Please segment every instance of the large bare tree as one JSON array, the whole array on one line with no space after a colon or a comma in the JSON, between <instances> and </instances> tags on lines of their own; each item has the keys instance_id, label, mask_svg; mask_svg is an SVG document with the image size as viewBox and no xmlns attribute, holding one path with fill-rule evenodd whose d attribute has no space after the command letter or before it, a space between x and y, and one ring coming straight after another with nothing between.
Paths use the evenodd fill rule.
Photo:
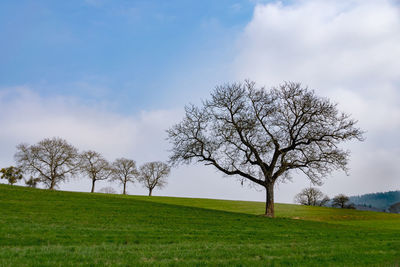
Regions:
<instances>
[{"instance_id":1,"label":"large bare tree","mask_svg":"<svg viewBox=\"0 0 400 267\"><path fill-rule=\"evenodd\" d=\"M356 121L350 118L347 114L339 112L336 105L325 98L319 97L313 91L303 87L298 83L285 83L276 88L268 89L256 87L254 82L247 81L243 83L234 83L216 87L210 98L199 107L191 105L185 107L186 114L183 120L168 130L169 139L173 146L170 160L172 164L187 164L195 160L215 167L226 175L236 176L243 180L248 180L266 189L266 203L265 216L274 217L274 186L278 179L289 179L292 170L302 171L314 184L321 184L323 178L333 170L338 169L346 170L349 155L349 151L343 150L338 146L341 142L354 139L361 140L363 132L356 126Z\"/></svg>"},{"instance_id":2,"label":"large bare tree","mask_svg":"<svg viewBox=\"0 0 400 267\"><path fill-rule=\"evenodd\" d=\"M170 168L167 164L162 162L157 161L155 162L149 162L142 165L139 170L139 180L149 191L149 196L151 196L152 192L155 187L161 188L165 186L167 182L167 180L166 179L170 172Z\"/></svg>"},{"instance_id":3,"label":"large bare tree","mask_svg":"<svg viewBox=\"0 0 400 267\"><path fill-rule=\"evenodd\" d=\"M136 163L134 160L123 158L119 158L114 161L112 165L112 180L114 180L120 182L123 186L123 192L124 196L126 193L126 189L128 181L129 182L134 183L136 176L137 178L138 172L136 167Z\"/></svg>"},{"instance_id":4,"label":"large bare tree","mask_svg":"<svg viewBox=\"0 0 400 267\"><path fill-rule=\"evenodd\" d=\"M109 178L111 174L111 167L108 161L99 153L95 151L89 150L84 152L80 156L80 161L79 165L80 167L80 171L86 175L90 178L92 182L91 193L93 193L95 188L95 182L101 180L105 180Z\"/></svg>"},{"instance_id":5,"label":"large bare tree","mask_svg":"<svg viewBox=\"0 0 400 267\"><path fill-rule=\"evenodd\" d=\"M34 145L20 144L17 147L17 151L15 155L15 159L18 165L23 171L31 174L36 177L50 189L54 189L59 183L64 181L76 173L78 166L78 150L65 140L57 137L47 138Z\"/></svg>"}]
</instances>

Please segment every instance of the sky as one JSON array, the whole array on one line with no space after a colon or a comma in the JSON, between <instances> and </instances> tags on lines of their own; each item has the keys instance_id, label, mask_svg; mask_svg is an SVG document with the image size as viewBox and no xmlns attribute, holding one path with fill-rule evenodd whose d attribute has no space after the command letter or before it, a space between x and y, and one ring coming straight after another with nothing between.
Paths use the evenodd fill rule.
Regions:
<instances>
[{"instance_id":1,"label":"sky","mask_svg":"<svg viewBox=\"0 0 400 267\"><path fill-rule=\"evenodd\" d=\"M398 1L376 0L360 0L338 1L328 0L258 1L254 0L232 1L172 1L75 0L67 1L25 0L17 1L5 0L0 2L0 167L15 165L13 157L18 143L34 144L47 137L57 136L65 139L82 151L90 149L100 152L110 161L122 157L134 159L139 166L147 161L168 160L170 145L166 139L166 130L183 118L185 104L200 104L218 84L252 79L259 85L269 88L285 81L299 82L337 103L340 110L351 114L366 133L364 142L351 142L343 144L343 148L351 151L348 176L342 172L333 172L319 188L331 197L340 193L351 195L400 189L400 59L400 9ZM234 177L226 177L211 167L194 164L172 169L166 189L154 191L154 195L232 199L264 201L266 193L250 184L241 185ZM292 203L294 195L311 184L304 176L295 173L292 181L276 185L275 201ZM90 180L84 177L78 177L60 185L60 190L90 191ZM130 184L127 191L131 194L146 194L145 190L138 184ZM118 185L100 181L96 190L109 185L121 192Z\"/></svg>"}]
</instances>

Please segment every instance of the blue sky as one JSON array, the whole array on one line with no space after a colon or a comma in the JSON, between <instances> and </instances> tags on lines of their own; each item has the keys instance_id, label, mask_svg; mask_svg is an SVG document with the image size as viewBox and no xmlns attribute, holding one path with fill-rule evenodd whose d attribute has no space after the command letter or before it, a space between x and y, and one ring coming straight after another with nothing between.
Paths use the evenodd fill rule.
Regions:
<instances>
[{"instance_id":1,"label":"blue sky","mask_svg":"<svg viewBox=\"0 0 400 267\"><path fill-rule=\"evenodd\" d=\"M0 87L20 85L29 85L42 95L70 95L89 100L101 101L105 99L115 104L114 108L129 112L156 107L167 108L197 95L193 92L211 89L200 86L211 86L229 77L229 66L234 52L237 35L251 19L254 5L251 1L113 1L109 0L51 1L0 1L0 35L3 40L0 44Z\"/></svg>"},{"instance_id":2,"label":"blue sky","mask_svg":"<svg viewBox=\"0 0 400 267\"><path fill-rule=\"evenodd\" d=\"M191 103L199 104L201 99L205 99L216 85L249 78L261 86L272 87L286 81L300 82L324 96L338 103L339 110L352 114L366 132L366 142L344 144L343 148L352 151L349 176L340 172L333 172L320 189L330 196L340 193L351 195L400 189L400 142L398 138L400 127L400 10L397 0L313 0L269 1L248 0L160 1L74 0L65 1L41 0L1 0L0 6L0 166L15 165L13 157L16 145L22 142L33 144L47 137L58 136L68 140L82 151L90 149L100 152L110 161L122 156L133 159L140 165L146 161L168 160L170 144L166 140L166 130L182 119L185 104ZM234 178L225 178L212 168L198 164L173 168L168 188L154 194L178 196L255 200L264 201L264 192L247 186L242 187ZM294 174L293 182L279 184L275 195L277 202L292 202L295 194L311 183L301 174ZM90 181L82 177L60 186L62 190L90 191ZM131 194L147 193L138 184L127 188Z\"/></svg>"}]
</instances>

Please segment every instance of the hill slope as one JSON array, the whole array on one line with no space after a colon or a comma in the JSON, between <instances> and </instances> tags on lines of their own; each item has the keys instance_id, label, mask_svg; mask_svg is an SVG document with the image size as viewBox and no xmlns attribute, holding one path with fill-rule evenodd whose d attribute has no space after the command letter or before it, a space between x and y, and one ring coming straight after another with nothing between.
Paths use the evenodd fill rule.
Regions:
<instances>
[{"instance_id":1,"label":"hill slope","mask_svg":"<svg viewBox=\"0 0 400 267\"><path fill-rule=\"evenodd\" d=\"M400 258L400 215L381 214L324 208L314 209L293 205L276 205L279 218L270 219L254 215L262 213L263 207L262 203L213 200L112 195L50 191L0 185L0 265L5 266L45 266L64 265L68 266L113 265L183 265L260 265L335 266L339 265L358 266L398 263ZM289 218L302 218L307 220L291 219Z\"/></svg>"},{"instance_id":2,"label":"hill slope","mask_svg":"<svg viewBox=\"0 0 400 267\"><path fill-rule=\"evenodd\" d=\"M337 224L354 225L365 225L370 228L382 229L386 228L400 231L400 216L396 214L390 214L379 212L361 211L349 209L342 209L322 207L287 204L283 204L275 203L276 217L280 218L295 219L324 222ZM265 203L261 202L221 200L213 199L185 198L165 197L130 196L131 198L139 200L178 205L202 208L241 213L257 215L263 214L265 209Z\"/></svg>"}]
</instances>

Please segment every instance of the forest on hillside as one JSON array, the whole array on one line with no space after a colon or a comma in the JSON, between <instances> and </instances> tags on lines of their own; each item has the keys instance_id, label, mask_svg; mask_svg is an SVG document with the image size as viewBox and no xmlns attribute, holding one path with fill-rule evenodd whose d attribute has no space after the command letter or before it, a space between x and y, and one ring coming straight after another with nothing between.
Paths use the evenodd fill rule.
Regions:
<instances>
[{"instance_id":1,"label":"forest on hillside","mask_svg":"<svg viewBox=\"0 0 400 267\"><path fill-rule=\"evenodd\" d=\"M389 211L390 206L400 202L400 190L396 191L394 191L382 192L372 193L350 197L350 202L354 203L356 205L357 209L362 206L376 210L385 211Z\"/></svg>"}]
</instances>

